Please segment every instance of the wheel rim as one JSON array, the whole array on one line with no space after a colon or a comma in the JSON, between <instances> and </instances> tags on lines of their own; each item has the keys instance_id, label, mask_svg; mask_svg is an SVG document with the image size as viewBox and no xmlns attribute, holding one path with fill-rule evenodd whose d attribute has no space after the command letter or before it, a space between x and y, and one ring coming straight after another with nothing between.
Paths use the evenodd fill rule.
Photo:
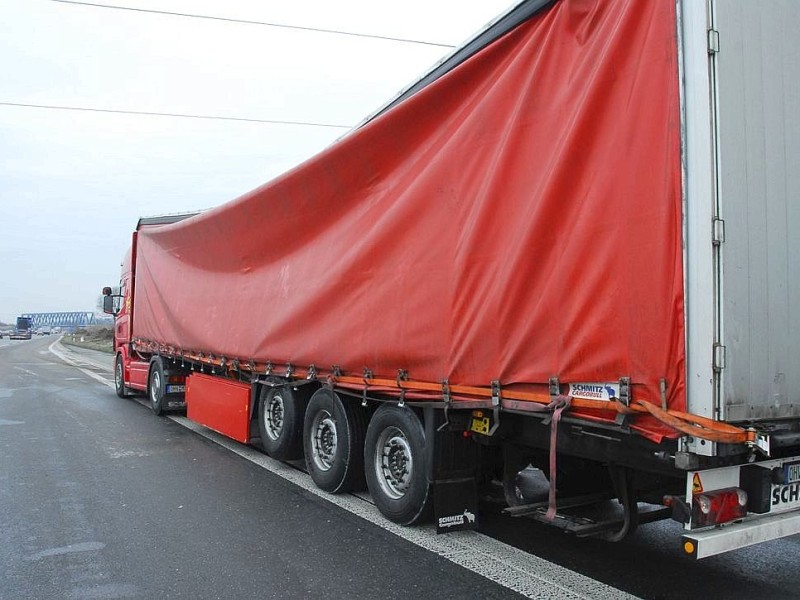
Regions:
<instances>
[{"instance_id":1,"label":"wheel rim","mask_svg":"<svg viewBox=\"0 0 800 600\"><path fill-rule=\"evenodd\" d=\"M395 427L388 427L382 431L378 438L374 455L374 467L380 487L384 494L394 499L400 499L408 492L413 474L413 457L410 446L406 437L401 430Z\"/></svg>"},{"instance_id":2,"label":"wheel rim","mask_svg":"<svg viewBox=\"0 0 800 600\"><path fill-rule=\"evenodd\" d=\"M285 420L284 413L284 403L281 394L274 394L267 404L263 417L265 430L269 438L274 441L278 440L283 430Z\"/></svg>"},{"instance_id":3,"label":"wheel rim","mask_svg":"<svg viewBox=\"0 0 800 600\"><path fill-rule=\"evenodd\" d=\"M123 387L123 369L121 361L118 360L116 365L115 374L115 384L118 391L122 391Z\"/></svg>"},{"instance_id":4,"label":"wheel rim","mask_svg":"<svg viewBox=\"0 0 800 600\"><path fill-rule=\"evenodd\" d=\"M313 462L317 468L323 471L329 470L333 465L337 447L337 436L335 423L328 411L320 411L315 415L311 429L311 445Z\"/></svg>"},{"instance_id":5,"label":"wheel rim","mask_svg":"<svg viewBox=\"0 0 800 600\"><path fill-rule=\"evenodd\" d=\"M150 391L151 401L154 405L158 404L161 393L161 388L162 384L161 377L159 371L155 370L152 375L151 380Z\"/></svg>"}]
</instances>

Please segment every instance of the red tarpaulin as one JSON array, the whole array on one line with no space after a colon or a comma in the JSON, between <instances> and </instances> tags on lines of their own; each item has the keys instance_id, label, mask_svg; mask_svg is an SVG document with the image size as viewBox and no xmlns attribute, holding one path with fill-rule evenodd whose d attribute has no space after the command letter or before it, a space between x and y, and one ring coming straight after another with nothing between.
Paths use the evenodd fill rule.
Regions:
<instances>
[{"instance_id":1,"label":"red tarpaulin","mask_svg":"<svg viewBox=\"0 0 800 600\"><path fill-rule=\"evenodd\" d=\"M685 411L683 272L682 266L680 128L675 2L644 0L563 0L517 27L439 79L298 168L235 201L177 224L143 229L139 235L133 334L139 338L231 358L341 368L355 374L368 367L378 376L394 378L398 369L406 369L412 379L474 385L546 383L552 375L564 382L611 382L630 376L636 397L660 403L659 380L667 380L668 407Z\"/></svg>"}]
</instances>

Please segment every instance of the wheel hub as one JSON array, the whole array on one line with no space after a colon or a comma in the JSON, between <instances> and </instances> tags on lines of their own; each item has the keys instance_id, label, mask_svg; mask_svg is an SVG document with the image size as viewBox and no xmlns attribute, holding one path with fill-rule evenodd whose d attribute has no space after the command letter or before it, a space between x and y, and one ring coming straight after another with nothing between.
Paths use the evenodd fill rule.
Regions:
<instances>
[{"instance_id":1,"label":"wheel hub","mask_svg":"<svg viewBox=\"0 0 800 600\"><path fill-rule=\"evenodd\" d=\"M270 401L264 416L267 433L272 440L277 440L281 434L284 424L284 409L282 397L278 395L274 395Z\"/></svg>"},{"instance_id":2,"label":"wheel hub","mask_svg":"<svg viewBox=\"0 0 800 600\"><path fill-rule=\"evenodd\" d=\"M320 412L315 418L312 430L312 452L315 465L321 470L326 471L330 469L333 465L334 460L338 443L335 424L328 412Z\"/></svg>"},{"instance_id":3,"label":"wheel hub","mask_svg":"<svg viewBox=\"0 0 800 600\"><path fill-rule=\"evenodd\" d=\"M159 400L161 387L161 377L159 371L154 371L152 376L151 387L151 400L153 404L157 404Z\"/></svg>"},{"instance_id":4,"label":"wheel hub","mask_svg":"<svg viewBox=\"0 0 800 600\"><path fill-rule=\"evenodd\" d=\"M412 478L413 468L413 457L409 443L403 432L393 426L383 431L376 447L375 462L374 466L378 475L378 480L385 494L397 500L404 496L408 490Z\"/></svg>"}]
</instances>

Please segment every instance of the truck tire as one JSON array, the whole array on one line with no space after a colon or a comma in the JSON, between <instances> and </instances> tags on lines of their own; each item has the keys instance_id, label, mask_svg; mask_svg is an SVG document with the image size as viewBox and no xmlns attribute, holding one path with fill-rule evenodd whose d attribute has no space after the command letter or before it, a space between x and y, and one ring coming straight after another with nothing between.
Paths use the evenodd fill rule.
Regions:
<instances>
[{"instance_id":1,"label":"truck tire","mask_svg":"<svg viewBox=\"0 0 800 600\"><path fill-rule=\"evenodd\" d=\"M163 364L160 358L156 357L151 363L148 381L148 395L151 409L156 416L161 416L164 412L165 382L165 378Z\"/></svg>"},{"instance_id":2,"label":"truck tire","mask_svg":"<svg viewBox=\"0 0 800 600\"><path fill-rule=\"evenodd\" d=\"M317 487L331 493L341 493L363 488L364 478L363 450L367 416L364 410L353 403L344 403L337 393L325 388L316 391L311 398L305 413L303 433L303 445L307 470Z\"/></svg>"},{"instance_id":3,"label":"truck tire","mask_svg":"<svg viewBox=\"0 0 800 600\"><path fill-rule=\"evenodd\" d=\"M124 379L124 362L121 354L116 354L115 365L114 371L115 375L115 391L117 396L121 398L126 398L131 395L128 388L125 384Z\"/></svg>"},{"instance_id":4,"label":"truck tire","mask_svg":"<svg viewBox=\"0 0 800 600\"><path fill-rule=\"evenodd\" d=\"M365 458L367 486L380 512L392 522L403 525L411 525L429 520L432 510L432 490L428 478L424 431L420 421L411 409L391 404L384 404L377 409L369 423L365 444Z\"/></svg>"},{"instance_id":5,"label":"truck tire","mask_svg":"<svg viewBox=\"0 0 800 600\"><path fill-rule=\"evenodd\" d=\"M289 386L282 386L273 388L264 387L261 392L258 410L258 424L262 447L268 455L278 460L294 460L302 457L302 438L305 408L305 402L296 391Z\"/></svg>"}]
</instances>

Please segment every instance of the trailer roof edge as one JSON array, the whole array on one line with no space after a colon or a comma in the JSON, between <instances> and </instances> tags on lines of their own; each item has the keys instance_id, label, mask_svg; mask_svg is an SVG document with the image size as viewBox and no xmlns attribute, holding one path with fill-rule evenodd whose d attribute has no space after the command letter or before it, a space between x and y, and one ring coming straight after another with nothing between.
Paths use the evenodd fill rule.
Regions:
<instances>
[{"instance_id":1,"label":"trailer roof edge","mask_svg":"<svg viewBox=\"0 0 800 600\"><path fill-rule=\"evenodd\" d=\"M484 28L438 63L419 79L404 89L394 98L367 118L354 129L357 129L381 115L437 80L504 35L543 10L554 4L559 0L523 0L491 22Z\"/></svg>"}]
</instances>

